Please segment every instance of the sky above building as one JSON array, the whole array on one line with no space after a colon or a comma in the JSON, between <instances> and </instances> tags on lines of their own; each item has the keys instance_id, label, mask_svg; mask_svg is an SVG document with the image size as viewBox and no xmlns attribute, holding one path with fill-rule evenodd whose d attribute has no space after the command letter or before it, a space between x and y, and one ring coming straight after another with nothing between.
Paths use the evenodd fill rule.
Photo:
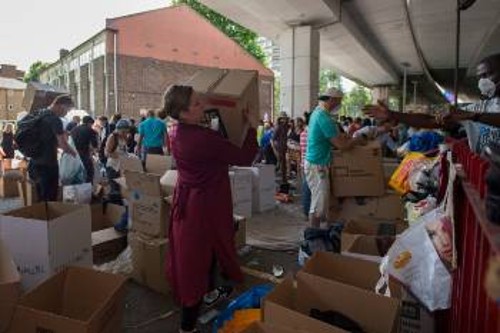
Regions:
<instances>
[{"instance_id":1,"label":"sky above building","mask_svg":"<svg viewBox=\"0 0 500 333\"><path fill-rule=\"evenodd\" d=\"M5 0L2 6L2 18L0 22L0 44L3 48L0 52L0 64L12 64L23 70L27 70L32 63L38 60L46 62L52 62L58 59L60 48L72 49L101 30L105 27L105 19L165 7L170 5L171 0L87 0L83 1L69 0Z\"/></svg>"}]
</instances>

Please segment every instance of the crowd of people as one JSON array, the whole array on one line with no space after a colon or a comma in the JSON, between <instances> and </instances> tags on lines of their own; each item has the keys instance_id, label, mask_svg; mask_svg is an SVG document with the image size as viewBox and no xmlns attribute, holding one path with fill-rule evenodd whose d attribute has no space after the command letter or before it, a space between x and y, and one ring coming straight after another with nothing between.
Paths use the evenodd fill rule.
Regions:
<instances>
[{"instance_id":1,"label":"crowd of people","mask_svg":"<svg viewBox=\"0 0 500 333\"><path fill-rule=\"evenodd\" d=\"M276 165L278 173L281 177L281 190L288 190L290 177L302 178L304 209L312 227L318 228L327 215L330 190L330 168L336 149L345 150L365 144L368 139L378 139L388 155L393 155L399 145L407 139L403 124L419 128L449 128L460 124L464 126L472 149L479 152L500 139L500 54L484 59L478 67L479 86L483 100L464 109L438 115L407 114L389 110L383 103L364 108L366 118L352 118L338 115L344 94L333 87L319 94L317 106L302 118L292 119L282 112L274 123L265 120L255 130L249 120L248 110L244 110L246 138L241 149L205 124L204 102L190 86L173 85L166 90L161 111L151 111L136 124L132 119L124 119L117 113L110 121L104 116L94 119L89 116L74 119L64 128L61 118L74 106L69 95L58 96L46 109L37 112L40 143L30 157L29 172L41 200L52 201L57 199L58 177L58 148L70 155L80 157L87 172L86 181L93 182L95 170L104 170L110 180L120 176L121 157L130 154L136 155L144 162L148 154L171 154L176 162L178 179L172 203L169 232L170 248L168 252L167 271L174 295L181 306L181 332L195 332L196 321L205 295L214 288L222 294L229 294L233 288L215 288L213 275L214 267L218 266L225 277L237 283L243 280L233 240L234 234L230 184L228 172L229 165L250 165L256 162ZM11 126L5 126L0 153L6 158L13 156L17 138ZM111 181L112 189L110 193L119 199L119 187Z\"/></svg>"}]
</instances>

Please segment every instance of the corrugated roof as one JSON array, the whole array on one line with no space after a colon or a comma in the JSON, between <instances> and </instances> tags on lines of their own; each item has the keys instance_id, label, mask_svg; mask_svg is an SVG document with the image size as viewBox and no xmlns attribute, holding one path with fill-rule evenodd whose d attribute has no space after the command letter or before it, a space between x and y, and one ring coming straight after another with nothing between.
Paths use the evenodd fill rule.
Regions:
<instances>
[{"instance_id":1,"label":"corrugated roof","mask_svg":"<svg viewBox=\"0 0 500 333\"><path fill-rule=\"evenodd\" d=\"M17 90L24 90L26 87L26 83L23 82L19 80L10 78L6 78L0 77L0 88L6 89Z\"/></svg>"}]
</instances>

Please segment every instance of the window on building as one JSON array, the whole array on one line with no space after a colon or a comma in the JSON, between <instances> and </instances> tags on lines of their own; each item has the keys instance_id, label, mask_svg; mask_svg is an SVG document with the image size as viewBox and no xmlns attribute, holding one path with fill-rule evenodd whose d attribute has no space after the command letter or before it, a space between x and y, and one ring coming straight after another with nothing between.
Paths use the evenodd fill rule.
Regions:
<instances>
[{"instance_id":1,"label":"window on building","mask_svg":"<svg viewBox=\"0 0 500 333\"><path fill-rule=\"evenodd\" d=\"M79 59L78 57L73 59L70 62L69 66L70 70L76 70L79 66Z\"/></svg>"},{"instance_id":2,"label":"window on building","mask_svg":"<svg viewBox=\"0 0 500 333\"><path fill-rule=\"evenodd\" d=\"M95 59L97 58L105 55L105 43L103 42L100 43L94 46L93 53L93 58Z\"/></svg>"},{"instance_id":3,"label":"window on building","mask_svg":"<svg viewBox=\"0 0 500 333\"><path fill-rule=\"evenodd\" d=\"M79 59L79 63L81 67L82 66L89 63L91 59L91 51L89 50L80 55Z\"/></svg>"}]
</instances>

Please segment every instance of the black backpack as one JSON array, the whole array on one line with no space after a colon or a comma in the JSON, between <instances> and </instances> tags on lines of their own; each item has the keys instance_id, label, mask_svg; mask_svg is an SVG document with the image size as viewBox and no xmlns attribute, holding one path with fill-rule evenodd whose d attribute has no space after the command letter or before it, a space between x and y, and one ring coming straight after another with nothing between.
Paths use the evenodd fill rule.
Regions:
<instances>
[{"instance_id":1,"label":"black backpack","mask_svg":"<svg viewBox=\"0 0 500 333\"><path fill-rule=\"evenodd\" d=\"M31 112L18 122L17 130L14 138L20 152L25 156L31 158L35 158L39 156L42 150L42 147L44 143L41 125L41 120L51 112L48 110L41 110L39 111Z\"/></svg>"}]
</instances>

